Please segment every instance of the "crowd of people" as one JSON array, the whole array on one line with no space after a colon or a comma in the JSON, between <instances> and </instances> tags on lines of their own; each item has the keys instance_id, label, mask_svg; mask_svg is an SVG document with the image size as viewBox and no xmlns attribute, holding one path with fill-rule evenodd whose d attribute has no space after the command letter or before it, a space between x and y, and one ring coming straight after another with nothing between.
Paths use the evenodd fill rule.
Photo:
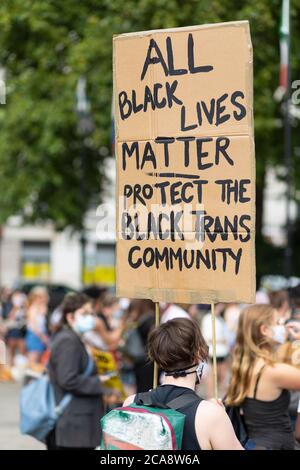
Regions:
<instances>
[{"instance_id":1,"label":"crowd of people","mask_svg":"<svg viewBox=\"0 0 300 470\"><path fill-rule=\"evenodd\" d=\"M0 366L0 381L21 380L25 382L47 370L53 385L57 402L68 392L75 397L46 440L48 449L71 448L93 449L99 445L101 435L100 418L114 407L134 401L137 394L151 390L153 386L154 361L159 365L159 387L152 392L161 404L175 398L184 390L195 392L195 400L183 410L186 418L183 446L187 449L242 449L221 401L211 403L214 387L212 369L213 341L210 305L193 305L160 303L160 327L155 328L155 304L148 300L117 299L107 288L94 286L81 292L67 294L61 302L53 306L46 287L36 286L27 294L19 290L2 289L0 301L0 339L6 344L6 359ZM300 286L291 289L272 292L258 292L256 305L220 304L215 305L217 370L219 394L228 409L238 409L247 430L247 449L295 449L300 438L299 402L300 398ZM90 372L86 373L91 357L93 362ZM215 429L223 429L222 434Z\"/></svg>"}]
</instances>

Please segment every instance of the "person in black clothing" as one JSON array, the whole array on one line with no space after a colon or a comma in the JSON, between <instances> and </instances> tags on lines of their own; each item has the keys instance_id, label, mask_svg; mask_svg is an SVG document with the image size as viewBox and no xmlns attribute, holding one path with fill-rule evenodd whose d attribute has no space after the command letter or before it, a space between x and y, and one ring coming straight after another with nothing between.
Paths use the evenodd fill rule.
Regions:
<instances>
[{"instance_id":1,"label":"person in black clothing","mask_svg":"<svg viewBox=\"0 0 300 470\"><path fill-rule=\"evenodd\" d=\"M94 332L85 336L86 341L92 346L104 351L114 351L118 348L125 324L125 319L121 317L116 321L115 316L119 313L120 309L118 298L107 292L102 294L96 302L94 308L96 315L96 323Z\"/></svg>"},{"instance_id":2,"label":"person in black clothing","mask_svg":"<svg viewBox=\"0 0 300 470\"><path fill-rule=\"evenodd\" d=\"M198 324L194 319L178 318L168 321L151 331L148 341L148 353L151 360L156 362L159 368L165 372L164 384L151 391L152 402L166 404L176 398L188 396L189 402L177 410L186 416L184 428L182 446L182 450L209 450L214 449L243 450L235 435L233 428L223 406L218 403L202 400L195 392L196 384L201 379L203 363L208 358L208 347L203 338ZM140 398L138 395L129 397L124 403L126 407ZM195 400L189 401L192 394Z\"/></svg>"},{"instance_id":3,"label":"person in black clothing","mask_svg":"<svg viewBox=\"0 0 300 470\"><path fill-rule=\"evenodd\" d=\"M236 345L233 355L232 375L226 399L226 404L231 407L239 407L243 415L248 437L246 448L250 449L281 450L294 450L294 436L288 411L290 396L289 390L300 390L300 372L296 367L283 363L278 360L277 352L279 345L285 342L288 331L294 331L294 338L298 334L293 329L293 325L284 326L279 314L271 305L257 304L246 308L241 314L239 320Z\"/></svg>"},{"instance_id":4,"label":"person in black clothing","mask_svg":"<svg viewBox=\"0 0 300 470\"><path fill-rule=\"evenodd\" d=\"M133 358L134 372L136 384L136 389L138 393L148 391L151 387L153 380L154 367L152 362L147 359L147 343L148 337L155 324L154 307L154 303L150 300L143 300L139 299L137 300L133 300L130 304L128 313L131 320L135 322L136 333L138 334L145 351L144 357L137 358Z\"/></svg>"},{"instance_id":5,"label":"person in black clothing","mask_svg":"<svg viewBox=\"0 0 300 470\"><path fill-rule=\"evenodd\" d=\"M62 312L65 326L56 334L52 345L49 366L49 376L54 388L56 401L58 404L65 395L71 393L74 397L59 419L55 429L49 435L46 443L48 449L93 449L99 445L101 437L100 420L104 412L101 384L95 366L89 376L83 375L89 361L89 355L81 338L82 334L93 328L95 324L95 319L92 313L92 306L87 296L83 294L70 294L65 297L62 307Z\"/></svg>"}]
</instances>

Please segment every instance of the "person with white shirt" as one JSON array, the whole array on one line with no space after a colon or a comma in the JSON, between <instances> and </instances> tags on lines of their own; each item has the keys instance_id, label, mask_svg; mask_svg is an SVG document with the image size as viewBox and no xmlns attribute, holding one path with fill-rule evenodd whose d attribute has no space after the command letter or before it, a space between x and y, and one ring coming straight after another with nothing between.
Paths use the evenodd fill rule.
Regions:
<instances>
[{"instance_id":1,"label":"person with white shirt","mask_svg":"<svg viewBox=\"0 0 300 470\"><path fill-rule=\"evenodd\" d=\"M230 352L230 333L227 325L224 319L221 315L224 308L224 304L218 304L215 306L216 326L216 349L217 367L218 383L221 392L225 387L225 380L228 369L228 359ZM213 351L213 342L212 319L211 313L207 313L203 318L201 326L202 333L209 347L209 356L210 362L212 365ZM209 373L207 385L207 392L208 396L213 396L213 375Z\"/></svg>"},{"instance_id":2,"label":"person with white shirt","mask_svg":"<svg viewBox=\"0 0 300 470\"><path fill-rule=\"evenodd\" d=\"M170 303L164 303L160 302L160 308L162 312L161 320L161 324L165 323L168 321L178 318L184 318L191 319L190 315L187 312L181 305L178 305Z\"/></svg>"}]
</instances>

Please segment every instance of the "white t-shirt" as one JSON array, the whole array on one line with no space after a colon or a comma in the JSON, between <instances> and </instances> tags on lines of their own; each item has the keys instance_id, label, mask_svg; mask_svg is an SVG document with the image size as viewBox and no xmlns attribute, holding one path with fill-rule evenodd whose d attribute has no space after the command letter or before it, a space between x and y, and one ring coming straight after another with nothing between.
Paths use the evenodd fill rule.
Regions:
<instances>
[{"instance_id":1,"label":"white t-shirt","mask_svg":"<svg viewBox=\"0 0 300 470\"><path fill-rule=\"evenodd\" d=\"M229 354L230 350L230 336L227 325L222 317L216 316L216 357L225 357ZM202 333L205 339L209 346L209 356L211 357L213 356L212 349L212 317L210 312L203 317L201 328Z\"/></svg>"},{"instance_id":2,"label":"white t-shirt","mask_svg":"<svg viewBox=\"0 0 300 470\"><path fill-rule=\"evenodd\" d=\"M229 306L225 309L224 318L225 321L227 326L230 340L230 346L234 346L236 340L236 336L240 314L241 310L239 305L233 305Z\"/></svg>"},{"instance_id":3,"label":"white t-shirt","mask_svg":"<svg viewBox=\"0 0 300 470\"><path fill-rule=\"evenodd\" d=\"M161 318L161 324L173 319L178 318L185 318L192 319L189 315L185 310L178 306L171 303L163 314Z\"/></svg>"}]
</instances>

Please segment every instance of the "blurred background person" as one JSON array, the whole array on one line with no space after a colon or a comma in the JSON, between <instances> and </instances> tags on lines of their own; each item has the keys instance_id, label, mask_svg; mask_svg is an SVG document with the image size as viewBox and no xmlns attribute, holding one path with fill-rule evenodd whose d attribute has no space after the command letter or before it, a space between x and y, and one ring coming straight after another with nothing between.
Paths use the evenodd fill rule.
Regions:
<instances>
[{"instance_id":1,"label":"blurred background person","mask_svg":"<svg viewBox=\"0 0 300 470\"><path fill-rule=\"evenodd\" d=\"M270 304L272 307L276 309L280 318L283 324L284 323L291 318L291 309L289 301L289 295L287 290L281 289L283 290L269 292Z\"/></svg>"},{"instance_id":2,"label":"blurred background person","mask_svg":"<svg viewBox=\"0 0 300 470\"><path fill-rule=\"evenodd\" d=\"M12 301L13 289L8 288L6 287L2 287L4 288L0 288L0 306L1 318L4 320L8 318L8 315L13 305L12 306Z\"/></svg>"},{"instance_id":3,"label":"blurred background person","mask_svg":"<svg viewBox=\"0 0 300 470\"><path fill-rule=\"evenodd\" d=\"M229 339L229 343L231 348L233 347L235 343L238 325L239 318L241 311L241 305L236 303L228 303L230 304L225 304L224 309L224 319L226 323L228 331Z\"/></svg>"},{"instance_id":4,"label":"blurred background person","mask_svg":"<svg viewBox=\"0 0 300 470\"><path fill-rule=\"evenodd\" d=\"M202 321L203 315L201 310L200 309L198 304L187 304L186 310L190 317L191 318L197 321L199 324L200 325Z\"/></svg>"},{"instance_id":5,"label":"blurred background person","mask_svg":"<svg viewBox=\"0 0 300 470\"><path fill-rule=\"evenodd\" d=\"M94 307L94 311L96 315L96 324L94 329L85 335L85 341L90 345L102 351L116 351L120 341L125 325L125 320L123 316L123 313L120 308L118 299L113 295L105 291L97 301Z\"/></svg>"},{"instance_id":6,"label":"blurred background person","mask_svg":"<svg viewBox=\"0 0 300 470\"><path fill-rule=\"evenodd\" d=\"M56 402L59 403L66 394L71 393L73 397L70 403L58 421L54 430L47 436L47 449L93 449L100 443L101 432L99 423L104 411L102 396L102 388L96 367L86 348L82 339L84 334L94 328L96 320L93 314L92 304L89 298L84 294L67 294L61 307L64 326L56 335L52 345L49 366L49 376L54 388ZM92 364L89 376L83 375L90 361Z\"/></svg>"},{"instance_id":7,"label":"blurred background person","mask_svg":"<svg viewBox=\"0 0 300 470\"><path fill-rule=\"evenodd\" d=\"M7 318L5 322L6 326L6 333L5 338L7 346L7 361L9 366L12 367L14 364L14 359L17 353L24 356L26 351L25 346L25 342L24 338L26 333L26 321L25 317L26 301L26 295L19 291L15 291L11 297L11 308L8 313Z\"/></svg>"},{"instance_id":8,"label":"blurred background person","mask_svg":"<svg viewBox=\"0 0 300 470\"><path fill-rule=\"evenodd\" d=\"M26 320L27 330L25 338L26 343L26 347L29 363L29 367L34 368L40 364L42 355L45 351L49 343L49 337L47 331L47 322L48 304L49 298L47 290L43 287L36 286L31 290L28 296L28 304L26 312Z\"/></svg>"},{"instance_id":9,"label":"blurred background person","mask_svg":"<svg viewBox=\"0 0 300 470\"><path fill-rule=\"evenodd\" d=\"M125 393L120 374L121 363L118 351L125 326L125 319L123 310L120 307L119 300L107 291L103 291L93 304L93 310L96 316L95 324L94 328L84 334L83 337L85 343L88 347L94 359L106 393L106 404L108 408L122 403L125 397Z\"/></svg>"},{"instance_id":10,"label":"blurred background person","mask_svg":"<svg viewBox=\"0 0 300 470\"><path fill-rule=\"evenodd\" d=\"M133 365L133 370L135 378L136 392L142 392L147 391L153 387L153 364L148 360L147 353L147 343L148 337L155 324L155 304L150 300L146 300L139 299L131 301L128 310L128 328L124 335L124 344L122 348L123 354L129 358Z\"/></svg>"},{"instance_id":11,"label":"blurred background person","mask_svg":"<svg viewBox=\"0 0 300 470\"><path fill-rule=\"evenodd\" d=\"M5 357L0 358L1 359L0 364L0 382L8 382L12 380L11 369L8 365L9 360L8 355L6 349L6 338L7 328L6 323L9 313L12 308L12 304L11 299L13 291L7 288L0 288L0 341L3 341L2 346L5 353Z\"/></svg>"},{"instance_id":12,"label":"blurred background person","mask_svg":"<svg viewBox=\"0 0 300 470\"><path fill-rule=\"evenodd\" d=\"M53 339L53 338L58 331L63 327L63 317L61 309L61 305L58 306L58 307L54 309L52 313L50 315L48 321L48 326L49 332L51 335L51 339Z\"/></svg>"},{"instance_id":13,"label":"blurred background person","mask_svg":"<svg viewBox=\"0 0 300 470\"><path fill-rule=\"evenodd\" d=\"M161 324L162 324L170 320L177 318L186 318L190 319L191 318L188 312L189 304L177 304L160 302L160 308L161 318L160 320Z\"/></svg>"},{"instance_id":14,"label":"blurred background person","mask_svg":"<svg viewBox=\"0 0 300 470\"><path fill-rule=\"evenodd\" d=\"M220 303L215 305L216 329L216 348L217 368L218 384L221 395L226 387L225 383L229 368L230 345L230 334L226 323L223 317L225 305ZM205 340L209 347L209 361L211 368L212 366L213 351L212 344L213 346L212 316L210 311L203 318L201 326L201 330ZM206 378L205 383L207 388L206 392L208 397L213 397L213 374L209 373Z\"/></svg>"},{"instance_id":15,"label":"blurred background person","mask_svg":"<svg viewBox=\"0 0 300 470\"><path fill-rule=\"evenodd\" d=\"M257 290L256 293L256 299L255 303L258 304L267 304L267 306L270 302L270 299L268 294L265 290L261 288L262 289Z\"/></svg>"},{"instance_id":16,"label":"blurred background person","mask_svg":"<svg viewBox=\"0 0 300 470\"><path fill-rule=\"evenodd\" d=\"M300 304L299 291L298 286L289 290L289 295L284 293L287 291L280 291L274 293L275 295L274 299L271 292L270 297L273 305L278 305L280 310L280 319L286 323L287 329L286 341L278 349L278 359L283 362L298 368L300 371L300 342L297 336L300 329L300 316L298 315ZM291 390L290 397L289 412L293 427L295 427L297 417L298 405L300 398L300 391L296 390ZM286 294L289 301L289 309L286 305ZM282 312L284 308L285 313L283 318Z\"/></svg>"}]
</instances>

